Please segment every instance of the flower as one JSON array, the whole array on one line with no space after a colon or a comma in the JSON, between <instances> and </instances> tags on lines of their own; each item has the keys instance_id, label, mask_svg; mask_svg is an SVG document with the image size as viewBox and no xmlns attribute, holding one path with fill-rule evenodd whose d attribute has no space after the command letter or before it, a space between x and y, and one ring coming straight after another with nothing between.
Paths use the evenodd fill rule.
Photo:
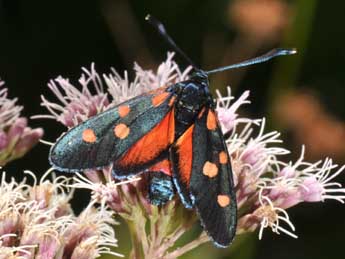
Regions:
<instances>
[{"instance_id":1,"label":"flower","mask_svg":"<svg viewBox=\"0 0 345 259\"><path fill-rule=\"evenodd\" d=\"M43 135L43 129L41 128L32 129L29 127L27 127L27 119L23 117L20 117L20 112L22 111L23 107L16 104L17 99L8 99L8 88L3 88L4 82L0 80L0 88L2 88L0 91L0 166L2 166L13 160L21 157L27 153L33 146L37 144L39 140Z\"/></svg>"},{"instance_id":2,"label":"flower","mask_svg":"<svg viewBox=\"0 0 345 259\"><path fill-rule=\"evenodd\" d=\"M28 184L26 178L21 182L16 182L13 178L9 181L6 181L6 173L2 174L0 189L0 258L21 258L25 259L38 258L76 258L83 259L96 258L102 253L106 253L119 256L121 255L113 251L108 247L116 247L117 243L112 226L116 223L113 218L113 212L106 207L102 207L95 208L91 202L79 216L75 216L70 206L73 190L66 185L72 184L65 176L53 177L53 181L47 179L52 170L48 170L38 183L35 175L29 171L24 172L33 178L34 182L32 186ZM88 254L84 253L88 250Z\"/></svg>"},{"instance_id":3,"label":"flower","mask_svg":"<svg viewBox=\"0 0 345 259\"><path fill-rule=\"evenodd\" d=\"M236 112L241 105L251 103L247 99L249 96L249 91L246 91L233 103L230 102L235 98L231 94L231 88L227 86L227 96L223 97L217 89L217 107L216 109L218 114L218 118L221 123L223 133L231 132L231 131L235 132L234 127L240 123L256 122L250 119L246 118L238 118L238 114Z\"/></svg>"},{"instance_id":4,"label":"flower","mask_svg":"<svg viewBox=\"0 0 345 259\"><path fill-rule=\"evenodd\" d=\"M15 234L5 234L7 235L0 236L0 259L25 259L25 256L29 256L32 255L26 250L36 248L36 245L22 246L11 246L11 247L3 245L3 240L10 238L13 238L18 236ZM16 254L20 254L19 253L23 254L24 256L16 256Z\"/></svg>"},{"instance_id":5,"label":"flower","mask_svg":"<svg viewBox=\"0 0 345 259\"><path fill-rule=\"evenodd\" d=\"M251 232L258 228L259 228L259 238L261 241L263 234L263 230L268 227L270 227L274 233L280 234L279 230L280 231L294 238L298 237L290 231L282 227L280 223L281 221L285 222L289 226L292 231L295 231L295 228L291 222L287 213L284 209L274 206L273 202L269 198L260 195L259 197L260 205L253 213L245 215L246 216L241 217L238 223L239 227L238 234L250 231Z\"/></svg>"},{"instance_id":6,"label":"flower","mask_svg":"<svg viewBox=\"0 0 345 259\"><path fill-rule=\"evenodd\" d=\"M223 96L217 91L217 104L216 109L232 164L238 207L238 234L259 230L259 239L262 239L264 229L269 228L277 234L284 233L296 238L295 229L286 210L302 202L315 202L334 199L344 203L345 197L345 189L338 183L331 181L343 171L344 167L340 167L337 171L333 172L338 167L328 158L324 162L310 163L304 161L304 146L300 158L294 163L286 163L282 158L291 152L281 146L282 142L279 131L265 132L265 119L242 118L237 111L241 105L249 103L249 91L244 92L236 101L228 87L228 96ZM194 211L184 209L176 194L172 200L162 206L157 207L150 204L147 199L148 187L148 176L144 173L120 183L111 176L111 165L101 170L86 170L83 175L75 174L73 188L82 188L90 190L92 202L101 206L110 208L126 220L132 238L133 250L130 256L134 258L175 258L209 240L205 232L176 251L171 249L175 242L197 221ZM186 79L190 68L182 72L172 59L173 54L168 54L167 61L162 64L155 73L150 70L143 70L139 65L135 64L135 78L133 82L128 81L127 71L122 78L114 69L110 75L103 75L103 82L92 65L91 71L84 70L81 82L81 91L66 80L60 85L66 95L53 89L63 104L51 103L42 96L42 105L48 108L51 114L47 117L57 120L70 127L87 118L95 111L93 104L89 107L86 101L94 96L89 96L87 89L91 87L97 90L95 96L108 96L112 98L100 105L99 111L106 109L148 90L155 89L162 85L169 85ZM72 112L64 107L83 107ZM104 82L107 87L106 92L103 86ZM93 86L84 83L89 81ZM75 103L83 105L71 105Z\"/></svg>"},{"instance_id":7,"label":"flower","mask_svg":"<svg viewBox=\"0 0 345 259\"><path fill-rule=\"evenodd\" d=\"M90 70L83 68L83 73L79 81L81 89L71 84L68 79L65 79L60 76L54 80L51 80L48 86L55 95L61 104L48 101L44 96L41 96L42 100L42 106L47 108L51 115L39 115L34 118L44 118L55 119L68 127L72 127L89 118L105 110L110 107L147 91L169 84L184 80L191 68L187 68L185 71L181 71L173 60L174 53L168 53L168 57L166 61L159 66L156 75L150 70L143 70L137 63L135 66L136 77L132 83L129 82L128 75L126 71L123 77L113 69L111 73L107 75L103 75L104 82L102 81L101 76L97 73L93 63ZM109 96L113 99L110 103ZM107 87L107 93L104 91Z\"/></svg>"}]
</instances>

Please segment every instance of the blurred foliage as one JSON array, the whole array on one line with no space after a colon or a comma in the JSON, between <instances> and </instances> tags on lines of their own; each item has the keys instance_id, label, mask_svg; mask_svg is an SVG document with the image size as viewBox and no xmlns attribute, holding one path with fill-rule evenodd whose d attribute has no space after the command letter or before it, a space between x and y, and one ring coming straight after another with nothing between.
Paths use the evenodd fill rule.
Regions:
<instances>
[{"instance_id":1,"label":"blurred foliage","mask_svg":"<svg viewBox=\"0 0 345 259\"><path fill-rule=\"evenodd\" d=\"M286 112L274 116L288 90L294 96L302 91L313 94L328 119L337 123L327 125L322 135L318 135L307 144L313 146L319 138L327 139L336 128L344 129L345 113L344 97L345 93L345 41L344 25L345 1L287 0L258 0L252 5L243 5L247 0L228 1L224 0L213 1L179 0L172 1L136 0L80 0L38 1L0 0L0 75L6 82L12 96L17 96L25 108L24 112L27 116L42 113L39 94L49 95L46 85L49 79L61 75L75 79L80 75L80 66L88 66L95 61L98 71L106 73L112 65L118 70L129 69L135 60L145 67L154 67L165 57L168 46L143 19L148 12L162 20L175 40L195 62L205 69L235 62L261 53L276 46L299 48L299 56L286 57L257 66L216 75L210 79L213 89L232 85L236 96L246 89L250 90L252 103L244 112L254 117L268 116L272 126L279 125L290 148L298 154L303 136L299 140L299 131L284 124L284 117L290 114L289 105L295 106L294 101L286 104ZM290 211L291 218L297 228L298 240L266 233L259 243L255 234L238 238L230 249L216 249L210 244L203 245L183 258L231 258L235 259L256 258L289 258L300 259L343 258L343 233L345 233L344 208L335 202L305 207L301 206ZM44 172L49 166L47 160L48 146L40 145L24 158L6 167L6 171L20 171L27 169ZM46 139L52 141L66 129L49 121L34 121L33 126L44 126L46 133ZM130 246L126 227L123 223L117 230L121 251L126 252ZM88 193L80 193L76 207L79 211L86 203ZM316 150L310 158L316 160L326 155L316 144ZM313 131L321 125L319 120L311 120L308 130ZM335 155L339 163L345 163L345 153ZM177 56L181 66L188 66L182 59ZM243 14L236 18L237 10L242 10ZM343 146L344 139L339 138L338 145ZM233 8L235 4L240 5L239 9ZM313 112L317 119L319 113Z\"/></svg>"}]
</instances>

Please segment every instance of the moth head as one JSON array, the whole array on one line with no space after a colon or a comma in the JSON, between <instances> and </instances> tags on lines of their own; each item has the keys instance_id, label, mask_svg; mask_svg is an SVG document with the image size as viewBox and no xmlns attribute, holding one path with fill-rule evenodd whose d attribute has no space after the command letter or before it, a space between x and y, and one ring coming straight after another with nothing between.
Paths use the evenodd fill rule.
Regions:
<instances>
[{"instance_id":1,"label":"moth head","mask_svg":"<svg viewBox=\"0 0 345 259\"><path fill-rule=\"evenodd\" d=\"M208 76L204 70L198 69L199 70L194 70L196 71L192 73L190 79L191 80L200 85L200 87L208 87L209 83Z\"/></svg>"}]
</instances>

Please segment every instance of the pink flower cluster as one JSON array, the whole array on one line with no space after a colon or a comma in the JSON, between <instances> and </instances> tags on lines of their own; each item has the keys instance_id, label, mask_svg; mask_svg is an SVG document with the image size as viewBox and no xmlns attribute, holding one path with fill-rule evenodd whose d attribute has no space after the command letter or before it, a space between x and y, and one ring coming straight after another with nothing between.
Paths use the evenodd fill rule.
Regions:
<instances>
[{"instance_id":1,"label":"pink flower cluster","mask_svg":"<svg viewBox=\"0 0 345 259\"><path fill-rule=\"evenodd\" d=\"M48 174L52 174L50 169L38 182L35 175L29 171L25 172L34 178L34 184L30 186L25 178L22 182L16 182L13 178L9 181L6 181L6 174L2 173L0 187L0 258L18 258L22 259L45 258L54 258L58 259L66 258L83 259L96 258L102 253L106 253L118 256L122 255L111 251L109 247L116 247L117 243L112 226L116 223L113 218L113 211L109 210L104 207L95 208L91 202L87 208L85 208L79 216L75 216L70 206L70 200L73 195L73 189L66 186L72 183L70 180L62 176L56 177L51 181L47 179Z\"/></svg>"},{"instance_id":2,"label":"pink flower cluster","mask_svg":"<svg viewBox=\"0 0 345 259\"><path fill-rule=\"evenodd\" d=\"M259 120L253 120L246 118L238 118L237 110L240 105L248 103L249 92L244 92L235 102L231 103L232 95L228 87L228 96L222 97L218 92L218 116L224 132L233 132L226 141L231 156L240 217L238 227L238 234L260 228L259 236L261 240L263 228L270 227L275 233L283 232L293 237L298 237L290 231L296 231L285 210L302 202L322 202L329 198L344 203L345 197L345 189L338 183L331 181L344 170L345 166L339 167L328 158L323 161L312 163L304 162L304 147L302 147L302 154L296 163L287 163L280 159L282 155L287 155L291 151L276 145L283 142L279 139L280 133L275 132L264 133L265 119ZM282 227L279 222L285 222L289 230ZM259 130L258 135L254 134L255 130Z\"/></svg>"},{"instance_id":3,"label":"pink flower cluster","mask_svg":"<svg viewBox=\"0 0 345 259\"><path fill-rule=\"evenodd\" d=\"M258 230L260 239L265 228L271 228L273 232L278 233L283 232L295 238L295 230L286 210L302 202L322 202L328 199L334 199L343 203L345 198L345 189L332 180L345 168L333 164L331 159L327 159L323 162L311 163L304 161L304 147L300 158L296 163L285 163L281 156L291 153L281 146L280 134L276 131L265 133L265 119L258 119L242 118L236 110L244 104L248 104L249 91L244 92L236 101L232 95L229 87L226 97L217 92L217 113L223 131L228 137L226 141L229 153L232 159L232 164L239 211L238 234ZM79 81L81 87L74 86L66 79L59 78L48 84L61 103L52 103L42 96L42 105L46 107L51 114L43 116L54 119L69 127L75 126L80 122L108 108L151 89L185 80L190 70L181 71L173 60L173 54L169 53L166 61L161 64L156 73L149 70L144 70L136 64L134 69L135 75L133 82L128 81L127 71L122 78L114 69L109 75L100 76L95 70L93 64L90 71L83 68L84 73ZM169 248L191 225L195 218L190 216L180 220L183 228L178 228L168 231L170 235L157 218L161 218L166 224L176 222L176 214L181 210L186 211L176 198L159 211L146 201L145 192L143 188L144 174L139 178L131 179L129 183L118 183L111 179L110 168L99 171L90 171L85 173L86 177L77 175L75 187L90 189L92 193L92 199L96 202L107 205L126 219L128 223L134 230L132 235L140 235L143 240L143 250L145 255L150 254L155 249L160 252L157 256L166 256L163 258L172 258L178 256L199 244L208 240L203 235L191 245L180 249L179 252L166 252ZM142 226L149 220L153 229L147 232Z\"/></svg>"},{"instance_id":4,"label":"pink flower cluster","mask_svg":"<svg viewBox=\"0 0 345 259\"><path fill-rule=\"evenodd\" d=\"M39 128L33 129L27 126L27 119L23 117L20 117L20 113L24 107L16 105L17 99L8 99L8 89L3 87L4 82L0 80L0 166L2 166L13 160L21 157L29 151L34 145L38 143L39 139L43 136L43 129Z\"/></svg>"}]
</instances>

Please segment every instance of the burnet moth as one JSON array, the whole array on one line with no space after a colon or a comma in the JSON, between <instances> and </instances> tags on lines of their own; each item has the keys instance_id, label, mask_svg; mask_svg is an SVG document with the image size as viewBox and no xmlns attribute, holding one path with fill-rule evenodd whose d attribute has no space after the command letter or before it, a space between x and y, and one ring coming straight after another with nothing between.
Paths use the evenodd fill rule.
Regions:
<instances>
[{"instance_id":1,"label":"burnet moth","mask_svg":"<svg viewBox=\"0 0 345 259\"><path fill-rule=\"evenodd\" d=\"M259 63L264 62L277 56L295 54L295 49L275 49L261 56L236 64L207 71L197 68L193 63L174 42L160 22L151 16L147 16L148 22L152 24L169 44L193 67L194 71L188 80L151 91L124 102L108 110L93 117L79 125L71 129L59 139L51 149L49 159L51 164L58 170L70 172L82 171L88 169L99 169L112 164L113 176L118 179L126 178L142 173L148 174L149 183L148 198L153 205L161 205L173 198L176 189L185 208L195 208L204 229L217 247L226 247L231 243L236 233L237 215L237 205L231 166L231 161L215 109L216 105L209 89L208 75L214 73Z\"/></svg>"}]
</instances>

